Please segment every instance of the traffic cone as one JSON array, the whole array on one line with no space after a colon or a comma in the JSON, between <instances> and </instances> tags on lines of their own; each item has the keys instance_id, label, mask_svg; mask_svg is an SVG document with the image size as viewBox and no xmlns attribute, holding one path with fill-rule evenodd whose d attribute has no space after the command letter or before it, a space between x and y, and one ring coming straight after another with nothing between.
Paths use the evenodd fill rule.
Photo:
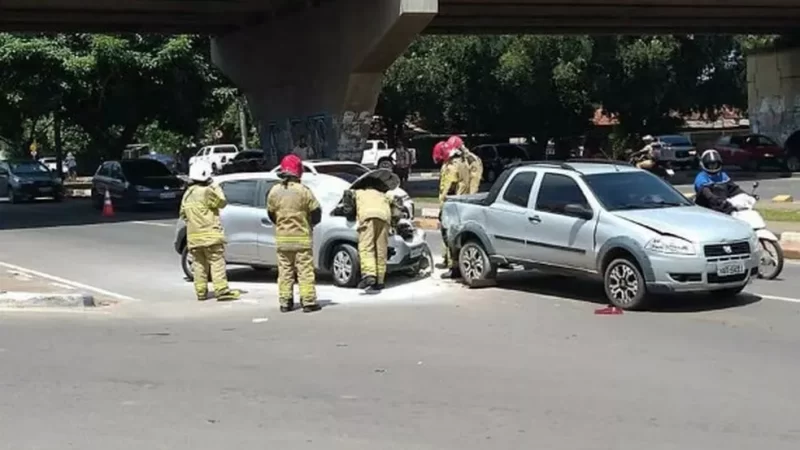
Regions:
<instances>
[{"instance_id":1,"label":"traffic cone","mask_svg":"<svg viewBox=\"0 0 800 450\"><path fill-rule=\"evenodd\" d=\"M105 192L103 209L102 212L102 216L107 217L114 217L114 210L109 191L107 189Z\"/></svg>"},{"instance_id":2,"label":"traffic cone","mask_svg":"<svg viewBox=\"0 0 800 450\"><path fill-rule=\"evenodd\" d=\"M604 308L597 309L593 312L597 315L619 315L623 314L623 313L622 309L612 305L610 305Z\"/></svg>"}]
</instances>

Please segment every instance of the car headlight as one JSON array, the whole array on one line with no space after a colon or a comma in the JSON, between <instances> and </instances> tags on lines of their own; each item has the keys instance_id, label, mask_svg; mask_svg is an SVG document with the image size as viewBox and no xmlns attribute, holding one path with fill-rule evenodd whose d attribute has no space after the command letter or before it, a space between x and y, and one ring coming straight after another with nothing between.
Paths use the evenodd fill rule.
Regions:
<instances>
[{"instance_id":1,"label":"car headlight","mask_svg":"<svg viewBox=\"0 0 800 450\"><path fill-rule=\"evenodd\" d=\"M773 154L769 153L765 153L764 156L766 158L770 158L774 156Z\"/></svg>"},{"instance_id":2,"label":"car headlight","mask_svg":"<svg viewBox=\"0 0 800 450\"><path fill-rule=\"evenodd\" d=\"M752 233L749 240L751 253L756 252L760 250L760 242L758 236L754 233Z\"/></svg>"},{"instance_id":3,"label":"car headlight","mask_svg":"<svg viewBox=\"0 0 800 450\"><path fill-rule=\"evenodd\" d=\"M645 247L648 250L652 252L664 254L687 255L696 255L696 250L694 244L683 239L666 236L661 236L651 240Z\"/></svg>"}]
</instances>

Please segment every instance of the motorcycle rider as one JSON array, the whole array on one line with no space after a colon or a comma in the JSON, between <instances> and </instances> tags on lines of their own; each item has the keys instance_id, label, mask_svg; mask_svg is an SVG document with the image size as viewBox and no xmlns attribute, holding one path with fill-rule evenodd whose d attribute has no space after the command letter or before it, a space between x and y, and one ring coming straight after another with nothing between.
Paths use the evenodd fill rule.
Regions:
<instances>
[{"instance_id":1,"label":"motorcycle rider","mask_svg":"<svg viewBox=\"0 0 800 450\"><path fill-rule=\"evenodd\" d=\"M655 141L654 137L651 135L647 135L642 138L645 145L642 149L632 155L632 158L640 158L636 163L636 167L642 169L650 171L655 167L658 156L657 153L659 145Z\"/></svg>"},{"instance_id":2,"label":"motorcycle rider","mask_svg":"<svg viewBox=\"0 0 800 450\"><path fill-rule=\"evenodd\" d=\"M699 160L699 164L702 170L699 172L694 181L695 199L695 204L726 214L730 214L737 209L727 200L744 192L737 184L733 182L726 172L722 170L723 161L718 151L713 149L708 149L703 152Z\"/></svg>"}]
</instances>

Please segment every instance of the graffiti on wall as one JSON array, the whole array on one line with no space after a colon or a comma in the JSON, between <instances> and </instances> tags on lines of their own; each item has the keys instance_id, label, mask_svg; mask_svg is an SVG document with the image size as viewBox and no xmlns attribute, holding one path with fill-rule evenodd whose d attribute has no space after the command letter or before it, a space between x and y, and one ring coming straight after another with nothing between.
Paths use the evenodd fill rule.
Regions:
<instances>
[{"instance_id":1,"label":"graffiti on wall","mask_svg":"<svg viewBox=\"0 0 800 450\"><path fill-rule=\"evenodd\" d=\"M329 114L319 114L302 118L291 118L284 121L274 121L267 124L264 140L266 153L276 156L276 160L292 152L301 147L308 158L319 158L361 161L361 152L369 135L372 118L372 113L368 111L359 113L345 112L339 120Z\"/></svg>"},{"instance_id":2,"label":"graffiti on wall","mask_svg":"<svg viewBox=\"0 0 800 450\"><path fill-rule=\"evenodd\" d=\"M749 112L751 127L754 132L768 136L776 140L780 143L784 143L788 138L791 135L800 128L800 94L799 94L789 101L784 97L778 95L774 96L762 97L752 104Z\"/></svg>"}]
</instances>

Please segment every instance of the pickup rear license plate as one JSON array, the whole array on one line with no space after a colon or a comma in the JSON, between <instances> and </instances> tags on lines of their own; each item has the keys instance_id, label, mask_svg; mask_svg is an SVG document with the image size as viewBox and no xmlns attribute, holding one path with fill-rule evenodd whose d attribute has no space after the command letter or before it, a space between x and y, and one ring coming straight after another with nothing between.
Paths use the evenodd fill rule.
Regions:
<instances>
[{"instance_id":1,"label":"pickup rear license plate","mask_svg":"<svg viewBox=\"0 0 800 450\"><path fill-rule=\"evenodd\" d=\"M736 261L734 262L725 262L717 264L717 275L720 277L726 277L738 275L745 273L745 267L743 262Z\"/></svg>"},{"instance_id":2,"label":"pickup rear license plate","mask_svg":"<svg viewBox=\"0 0 800 450\"><path fill-rule=\"evenodd\" d=\"M172 199L176 198L176 193L172 192L168 192L170 193L161 193L160 196L161 199Z\"/></svg>"}]
</instances>

